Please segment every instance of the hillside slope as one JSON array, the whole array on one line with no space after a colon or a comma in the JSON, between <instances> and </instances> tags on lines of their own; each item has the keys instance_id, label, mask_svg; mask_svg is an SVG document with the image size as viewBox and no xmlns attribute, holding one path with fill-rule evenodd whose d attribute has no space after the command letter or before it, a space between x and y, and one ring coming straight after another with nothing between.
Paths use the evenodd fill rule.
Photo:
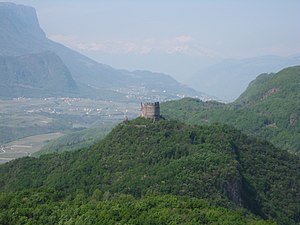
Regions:
<instances>
[{"instance_id":1,"label":"hillside slope","mask_svg":"<svg viewBox=\"0 0 300 225\"><path fill-rule=\"evenodd\" d=\"M89 147L103 139L106 135L112 128L115 125L111 124L110 124L106 126L102 125L101 127L90 128L79 131L69 133L57 139L52 140L43 146L41 150L32 154L31 156L36 157L38 157L45 154L54 153L61 153L67 151L75 151L84 148Z\"/></svg>"},{"instance_id":2,"label":"hillside slope","mask_svg":"<svg viewBox=\"0 0 300 225\"><path fill-rule=\"evenodd\" d=\"M230 104L224 104L216 102L205 102L195 99L185 99L177 101L172 101L162 104L161 110L163 115L167 118L179 119L191 124L206 124L218 122L232 125L248 134L257 135L270 141L275 145L293 152L300 152L300 122L299 118L300 114L300 65L294 67L286 68L275 74L263 74L259 76L252 82L244 93L234 102Z\"/></svg>"},{"instance_id":3,"label":"hillside slope","mask_svg":"<svg viewBox=\"0 0 300 225\"><path fill-rule=\"evenodd\" d=\"M204 199L216 205L230 208L243 207L263 218L272 218L282 223L292 224L299 221L299 188L300 176L298 172L300 163L299 158L277 149L267 142L248 137L233 128L221 125L205 126L190 126L174 121L161 121L157 123L142 119L138 119L128 123L123 123L118 126L102 141L88 149L81 150L76 152L42 156L38 159L32 158L22 158L0 166L0 187L2 191L20 191L30 189L53 188L65 195L75 193L81 190L89 196L97 189L112 195L119 193L132 195L138 199L154 193L161 195L169 194L179 196L186 196Z\"/></svg>"},{"instance_id":4,"label":"hillside slope","mask_svg":"<svg viewBox=\"0 0 300 225\"><path fill-rule=\"evenodd\" d=\"M55 96L66 95L78 92L78 88L69 71L62 61L55 53L47 52L41 52L43 53L25 55L16 57L8 57L0 56L0 78L1 82L0 87L0 96L5 97L10 97L29 96L27 97Z\"/></svg>"}]
</instances>

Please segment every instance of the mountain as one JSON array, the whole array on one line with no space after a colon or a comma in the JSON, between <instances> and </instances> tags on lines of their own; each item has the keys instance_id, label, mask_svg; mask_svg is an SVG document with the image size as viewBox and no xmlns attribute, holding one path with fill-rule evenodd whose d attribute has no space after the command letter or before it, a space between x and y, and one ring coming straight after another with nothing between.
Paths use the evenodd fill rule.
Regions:
<instances>
[{"instance_id":1,"label":"mountain","mask_svg":"<svg viewBox=\"0 0 300 225\"><path fill-rule=\"evenodd\" d=\"M21 5L17 5L13 3L6 3L1 2L0 5L0 54L5 56L22 55L29 53L41 51L40 50L43 46L42 42L46 40L46 35L40 27L34 8Z\"/></svg>"},{"instance_id":2,"label":"mountain","mask_svg":"<svg viewBox=\"0 0 300 225\"><path fill-rule=\"evenodd\" d=\"M292 105L293 104L297 104L299 100L300 94L299 92L300 88L300 66L295 66L284 69L277 73L262 74L250 83L246 91L236 100L236 104L240 103L243 107L258 104L263 101L265 102L269 99L278 101L281 99L286 98L285 101ZM272 98L271 96L276 96L276 98Z\"/></svg>"},{"instance_id":3,"label":"mountain","mask_svg":"<svg viewBox=\"0 0 300 225\"><path fill-rule=\"evenodd\" d=\"M137 93L144 92L151 95L152 91L156 92L150 97L154 98L158 95L165 99L174 98L178 98L178 96L202 96L202 94L190 88L179 83L169 76L164 74L136 71L132 72L124 70L118 70L106 65L99 63L64 46L48 39L42 29L40 28L36 14L35 9L31 7L21 5L17 5L13 3L0 3L0 55L5 56L17 56L48 51L53 52L59 56L70 71L74 80L76 81L78 86L83 86L100 90L105 90L121 92L127 94L132 92ZM157 88L156 84L166 81L162 87Z\"/></svg>"},{"instance_id":4,"label":"mountain","mask_svg":"<svg viewBox=\"0 0 300 225\"><path fill-rule=\"evenodd\" d=\"M45 193L56 193L57 197L49 197L49 201L60 202L64 199L72 199L80 193L84 199L94 196L96 191L100 197L113 199L120 195L130 195L138 199L144 199L148 196L159 195L185 196L189 199L203 199L214 206L223 207L233 210L245 210L265 219L273 219L283 224L293 224L299 222L299 192L300 178L299 172L300 158L278 149L269 143L243 134L235 129L226 125L198 126L191 126L175 121L161 121L154 123L150 120L140 118L130 122L122 123L113 129L111 133L107 135L105 139L90 147L79 151L45 155L38 159L27 157L15 160L0 166L0 188L7 202L5 192L14 193L14 196L30 195L37 196L32 198L41 199L45 190L52 190Z\"/></svg>"},{"instance_id":5,"label":"mountain","mask_svg":"<svg viewBox=\"0 0 300 225\"><path fill-rule=\"evenodd\" d=\"M47 52L40 53L13 57L11 56L0 56L0 78L1 82L0 87L0 96L5 97L12 97L27 96L31 97L38 96L53 96L66 95L72 93L76 93L78 90L76 83L73 79L69 70L62 61L55 53Z\"/></svg>"},{"instance_id":6,"label":"mountain","mask_svg":"<svg viewBox=\"0 0 300 225\"><path fill-rule=\"evenodd\" d=\"M266 139L270 141L275 145L286 150L299 154L300 150L300 122L299 118L300 114L300 66L296 66L281 70L277 73L266 74L262 74L252 81L247 89L237 100L230 104L226 104L215 102L203 102L198 99L185 99L177 101L173 101L165 103L161 107L162 114L167 118L179 119L191 124L208 124L218 122L232 125L241 130L249 134L258 136Z\"/></svg>"},{"instance_id":7,"label":"mountain","mask_svg":"<svg viewBox=\"0 0 300 225\"><path fill-rule=\"evenodd\" d=\"M222 100L227 101L232 101L236 99L241 93L245 91L248 85L251 81L255 79L258 74L274 72L277 72L283 68L298 65L300 64L300 56L295 55L288 57L284 57L268 55L269 56L264 56L252 58L238 60L230 59L225 60L217 64L208 67L201 70L195 75L188 79L186 83L197 90L201 90L210 95Z\"/></svg>"}]
</instances>

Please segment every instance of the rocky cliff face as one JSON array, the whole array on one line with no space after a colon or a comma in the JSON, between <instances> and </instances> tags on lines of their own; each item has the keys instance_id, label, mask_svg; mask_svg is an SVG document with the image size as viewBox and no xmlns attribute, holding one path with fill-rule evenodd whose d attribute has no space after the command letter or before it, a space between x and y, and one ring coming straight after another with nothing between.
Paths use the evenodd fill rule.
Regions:
<instances>
[{"instance_id":1,"label":"rocky cliff face","mask_svg":"<svg viewBox=\"0 0 300 225\"><path fill-rule=\"evenodd\" d=\"M39 24L35 9L31 7L21 5L17 5L13 3L0 3L0 55L20 55L25 54L29 52L34 52L41 48L41 44L38 44L37 40L41 41L46 39L45 33L43 31L40 27Z\"/></svg>"}]
</instances>

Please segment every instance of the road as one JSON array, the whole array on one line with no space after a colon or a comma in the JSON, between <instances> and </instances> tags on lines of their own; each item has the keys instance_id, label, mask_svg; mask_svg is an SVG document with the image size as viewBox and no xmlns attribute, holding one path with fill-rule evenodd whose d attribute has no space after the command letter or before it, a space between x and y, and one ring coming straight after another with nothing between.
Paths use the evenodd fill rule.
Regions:
<instances>
[{"instance_id":1,"label":"road","mask_svg":"<svg viewBox=\"0 0 300 225\"><path fill-rule=\"evenodd\" d=\"M0 149L2 152L0 154L5 154L7 152L4 150L4 146L1 145Z\"/></svg>"}]
</instances>

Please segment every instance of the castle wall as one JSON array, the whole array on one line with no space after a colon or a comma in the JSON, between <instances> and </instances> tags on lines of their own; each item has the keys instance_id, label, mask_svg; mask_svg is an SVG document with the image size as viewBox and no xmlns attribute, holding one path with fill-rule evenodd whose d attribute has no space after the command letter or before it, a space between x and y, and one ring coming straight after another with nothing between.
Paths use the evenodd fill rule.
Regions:
<instances>
[{"instance_id":1,"label":"castle wall","mask_svg":"<svg viewBox=\"0 0 300 225\"><path fill-rule=\"evenodd\" d=\"M159 102L154 102L156 103L141 103L141 117L157 120L161 119L160 118L160 109Z\"/></svg>"}]
</instances>

